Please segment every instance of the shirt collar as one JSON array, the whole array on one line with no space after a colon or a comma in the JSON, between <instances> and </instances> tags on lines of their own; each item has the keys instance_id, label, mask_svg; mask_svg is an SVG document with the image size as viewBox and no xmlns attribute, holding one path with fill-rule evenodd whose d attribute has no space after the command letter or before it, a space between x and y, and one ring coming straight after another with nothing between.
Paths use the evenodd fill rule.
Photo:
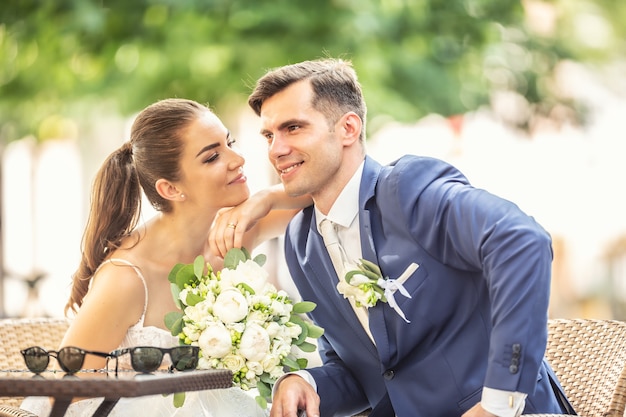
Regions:
<instances>
[{"instance_id":1,"label":"shirt collar","mask_svg":"<svg viewBox=\"0 0 626 417\"><path fill-rule=\"evenodd\" d=\"M359 194L362 175L363 174L364 162L362 162L352 177L341 192L329 211L328 217L323 214L315 207L318 230L320 222L326 218L335 223L345 228L349 228L359 212Z\"/></svg>"}]
</instances>

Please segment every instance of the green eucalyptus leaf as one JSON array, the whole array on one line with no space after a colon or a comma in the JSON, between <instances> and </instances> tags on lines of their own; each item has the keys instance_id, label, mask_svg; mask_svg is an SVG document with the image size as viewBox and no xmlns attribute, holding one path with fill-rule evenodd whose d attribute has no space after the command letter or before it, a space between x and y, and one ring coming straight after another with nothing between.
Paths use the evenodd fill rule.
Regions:
<instances>
[{"instance_id":1,"label":"green eucalyptus leaf","mask_svg":"<svg viewBox=\"0 0 626 417\"><path fill-rule=\"evenodd\" d=\"M267 401L265 398L260 395L259 395L255 397L255 400L261 409L265 410L267 407Z\"/></svg>"},{"instance_id":2,"label":"green eucalyptus leaf","mask_svg":"<svg viewBox=\"0 0 626 417\"><path fill-rule=\"evenodd\" d=\"M178 336L182 332L183 324L183 313L179 311L170 312L165 315L164 320L166 326L170 331L173 336Z\"/></svg>"},{"instance_id":3,"label":"green eucalyptus leaf","mask_svg":"<svg viewBox=\"0 0 626 417\"><path fill-rule=\"evenodd\" d=\"M294 324L301 326L306 326L304 319L298 315L292 314L289 321Z\"/></svg>"},{"instance_id":4,"label":"green eucalyptus leaf","mask_svg":"<svg viewBox=\"0 0 626 417\"><path fill-rule=\"evenodd\" d=\"M188 306L194 306L200 302L204 299L200 296L196 294L190 292L188 293L185 301Z\"/></svg>"},{"instance_id":5,"label":"green eucalyptus leaf","mask_svg":"<svg viewBox=\"0 0 626 417\"><path fill-rule=\"evenodd\" d=\"M175 283L182 290L185 286L185 284L191 285L193 283L197 280L194 273L194 268L193 264L186 264L179 268L176 274Z\"/></svg>"},{"instance_id":6,"label":"green eucalyptus leaf","mask_svg":"<svg viewBox=\"0 0 626 417\"><path fill-rule=\"evenodd\" d=\"M308 336L308 329L307 324L303 321L299 322L301 323L297 323L301 328L302 330L300 334L297 339L293 341L293 344L298 345L299 345L305 341Z\"/></svg>"},{"instance_id":7,"label":"green eucalyptus leaf","mask_svg":"<svg viewBox=\"0 0 626 417\"><path fill-rule=\"evenodd\" d=\"M244 262L249 259L249 255L245 249L231 248L226 254L224 258L224 268L231 269L236 269L240 262Z\"/></svg>"},{"instance_id":8,"label":"green eucalyptus leaf","mask_svg":"<svg viewBox=\"0 0 626 417\"><path fill-rule=\"evenodd\" d=\"M353 270L346 273L345 278L346 283L350 284L354 275L361 274L361 272L356 270Z\"/></svg>"},{"instance_id":9,"label":"green eucalyptus leaf","mask_svg":"<svg viewBox=\"0 0 626 417\"><path fill-rule=\"evenodd\" d=\"M286 356L288 357L283 358L281 362L282 365L287 366L293 371L294 370L300 370L298 362L291 357L290 356Z\"/></svg>"},{"instance_id":10,"label":"green eucalyptus leaf","mask_svg":"<svg viewBox=\"0 0 626 417\"><path fill-rule=\"evenodd\" d=\"M316 345L308 342L304 342L299 345L298 344L298 348L304 352L310 353L315 352L316 348Z\"/></svg>"},{"instance_id":11,"label":"green eucalyptus leaf","mask_svg":"<svg viewBox=\"0 0 626 417\"><path fill-rule=\"evenodd\" d=\"M298 357L297 362L299 366L299 369L306 369L306 368L308 364L308 360L305 358L299 358Z\"/></svg>"},{"instance_id":12,"label":"green eucalyptus leaf","mask_svg":"<svg viewBox=\"0 0 626 417\"><path fill-rule=\"evenodd\" d=\"M198 255L195 259L193 263L193 267L194 275L198 280L201 279L204 273L205 261L204 257L202 255Z\"/></svg>"},{"instance_id":13,"label":"green eucalyptus leaf","mask_svg":"<svg viewBox=\"0 0 626 417\"><path fill-rule=\"evenodd\" d=\"M264 266L266 262L267 258L268 257L264 254L259 254L252 260L260 266Z\"/></svg>"},{"instance_id":14,"label":"green eucalyptus leaf","mask_svg":"<svg viewBox=\"0 0 626 417\"><path fill-rule=\"evenodd\" d=\"M317 338L321 337L324 333L324 328L318 326L314 324L309 322L305 322L307 327L308 333L308 337L313 338Z\"/></svg>"},{"instance_id":15,"label":"green eucalyptus leaf","mask_svg":"<svg viewBox=\"0 0 626 417\"><path fill-rule=\"evenodd\" d=\"M378 276L382 277L382 272L378 265L370 261L361 258L360 261L364 268L374 273Z\"/></svg>"},{"instance_id":16,"label":"green eucalyptus leaf","mask_svg":"<svg viewBox=\"0 0 626 417\"><path fill-rule=\"evenodd\" d=\"M302 314L307 313L312 311L316 308L316 304L312 302L308 301L302 301L293 305L292 313L297 314Z\"/></svg>"},{"instance_id":17,"label":"green eucalyptus leaf","mask_svg":"<svg viewBox=\"0 0 626 417\"><path fill-rule=\"evenodd\" d=\"M259 395L265 399L266 398L270 398L271 396L271 388L270 384L269 384L262 379L260 379L257 383L257 388L259 392Z\"/></svg>"},{"instance_id":18,"label":"green eucalyptus leaf","mask_svg":"<svg viewBox=\"0 0 626 417\"><path fill-rule=\"evenodd\" d=\"M173 394L173 404L175 408L179 408L183 406L185 401L185 392L179 392Z\"/></svg>"},{"instance_id":19,"label":"green eucalyptus leaf","mask_svg":"<svg viewBox=\"0 0 626 417\"><path fill-rule=\"evenodd\" d=\"M169 282L174 283L176 283L176 277L179 270L183 267L184 267L184 264L180 263L178 263L173 267L168 276L168 278Z\"/></svg>"},{"instance_id":20,"label":"green eucalyptus leaf","mask_svg":"<svg viewBox=\"0 0 626 417\"><path fill-rule=\"evenodd\" d=\"M251 255L249 251L244 247L243 247L240 249L243 254L245 257L245 258L244 262L251 259Z\"/></svg>"},{"instance_id":21,"label":"green eucalyptus leaf","mask_svg":"<svg viewBox=\"0 0 626 417\"><path fill-rule=\"evenodd\" d=\"M179 296L180 296L181 289L174 283L171 283L170 286L171 291L174 302L177 306L179 308L182 310L184 309L184 306Z\"/></svg>"},{"instance_id":22,"label":"green eucalyptus leaf","mask_svg":"<svg viewBox=\"0 0 626 417\"><path fill-rule=\"evenodd\" d=\"M276 379L277 378L273 378L269 373L265 372L263 373L262 373L259 379L266 384L271 387L275 383Z\"/></svg>"}]
</instances>

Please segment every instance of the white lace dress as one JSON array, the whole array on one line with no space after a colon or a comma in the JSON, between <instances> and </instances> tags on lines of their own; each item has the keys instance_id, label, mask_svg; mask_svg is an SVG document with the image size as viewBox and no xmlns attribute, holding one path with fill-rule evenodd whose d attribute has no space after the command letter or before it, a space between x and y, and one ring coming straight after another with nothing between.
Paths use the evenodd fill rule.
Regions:
<instances>
[{"instance_id":1,"label":"white lace dress","mask_svg":"<svg viewBox=\"0 0 626 417\"><path fill-rule=\"evenodd\" d=\"M108 417L133 417L137 416L174 417L268 417L270 411L261 409L257 404L254 398L256 391L244 391L238 388L229 388L194 392L186 392L183 406L179 408L173 407L173 396L156 395L132 398L122 398L112 410ZM114 261L128 264L134 268L146 287L144 313L138 322L129 329L120 347L147 346L170 347L177 346L179 341L168 332L155 326L143 326L148 294L145 280L138 268L121 259L113 259L105 262ZM65 417L80 417L93 415L103 399L99 398L78 401L71 404L66 413ZM50 400L46 397L26 397L19 407L40 416L50 415L51 407ZM120 368L129 366L129 355L120 358ZM164 357L164 366L169 365L169 355Z\"/></svg>"}]
</instances>

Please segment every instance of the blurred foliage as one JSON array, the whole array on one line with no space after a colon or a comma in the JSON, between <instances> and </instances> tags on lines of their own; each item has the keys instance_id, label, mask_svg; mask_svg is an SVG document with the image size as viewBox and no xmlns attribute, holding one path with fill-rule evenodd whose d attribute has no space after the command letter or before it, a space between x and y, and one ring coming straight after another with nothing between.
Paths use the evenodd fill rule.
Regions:
<instances>
[{"instance_id":1,"label":"blurred foliage","mask_svg":"<svg viewBox=\"0 0 626 417\"><path fill-rule=\"evenodd\" d=\"M626 2L610 0L524 0L270 0L3 0L0 6L0 139L7 141L32 133L40 139L71 128L67 119L88 123L90 109L106 105L126 116L164 97L187 97L209 104L220 113L234 103L244 104L255 80L269 68L328 55L352 60L363 84L373 128L382 120L414 121L431 112L447 116L471 111L491 103L494 92L506 92L521 98L534 113L551 114L556 107L569 108L568 114L581 121L583 107L555 89L553 75L560 61L601 62L625 53ZM532 113L508 121L521 127L528 127ZM584 31L604 32L602 43ZM543 15L529 22L539 9Z\"/></svg>"}]
</instances>

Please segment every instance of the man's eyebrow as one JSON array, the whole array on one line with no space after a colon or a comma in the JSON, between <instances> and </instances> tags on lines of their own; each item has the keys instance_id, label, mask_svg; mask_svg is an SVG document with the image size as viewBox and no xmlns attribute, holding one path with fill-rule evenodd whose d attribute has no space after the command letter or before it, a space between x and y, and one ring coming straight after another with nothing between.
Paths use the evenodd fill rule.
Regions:
<instances>
[{"instance_id":1,"label":"man's eyebrow","mask_svg":"<svg viewBox=\"0 0 626 417\"><path fill-rule=\"evenodd\" d=\"M205 152L218 147L222 145L218 142L215 142L204 147L197 153L196 158ZM226 137L226 141L228 141L231 137L231 132L229 131L227 131Z\"/></svg>"},{"instance_id":2,"label":"man's eyebrow","mask_svg":"<svg viewBox=\"0 0 626 417\"><path fill-rule=\"evenodd\" d=\"M278 126L277 130L280 131L285 129L290 126L294 125L305 126L310 124L310 123L304 120L300 119L290 119L283 122L279 125ZM260 133L263 135L272 133L273 132L267 129L261 129Z\"/></svg>"}]
</instances>

